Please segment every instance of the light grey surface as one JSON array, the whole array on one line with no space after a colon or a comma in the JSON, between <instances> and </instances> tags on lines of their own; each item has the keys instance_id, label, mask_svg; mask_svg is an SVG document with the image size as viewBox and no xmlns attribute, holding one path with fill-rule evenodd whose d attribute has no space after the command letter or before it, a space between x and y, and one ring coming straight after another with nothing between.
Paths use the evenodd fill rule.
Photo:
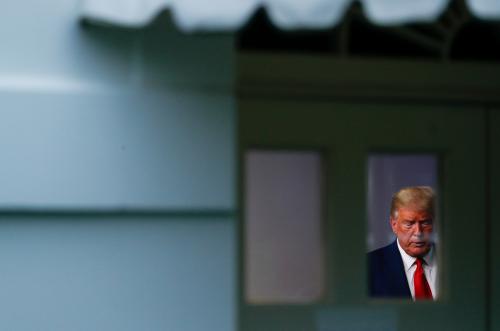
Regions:
<instances>
[{"instance_id":1,"label":"light grey surface","mask_svg":"<svg viewBox=\"0 0 500 331\"><path fill-rule=\"evenodd\" d=\"M234 208L234 129L234 98L230 92L233 80L233 36L229 34L189 35L176 31L164 16L144 30L117 29L81 25L78 0L25 1L4 3L0 16L0 38L2 45L0 56L0 157L2 168L0 175L0 208L81 208L108 209L112 208L207 209L229 210Z\"/></svg>"},{"instance_id":2,"label":"light grey surface","mask_svg":"<svg viewBox=\"0 0 500 331\"><path fill-rule=\"evenodd\" d=\"M437 191L438 175L438 159L436 155L430 154L371 154L368 159L368 220L367 249L370 251L386 245L395 239L395 237L390 226L390 207L392 195L400 189L407 186L427 185L432 187Z\"/></svg>"},{"instance_id":3,"label":"light grey surface","mask_svg":"<svg viewBox=\"0 0 500 331\"><path fill-rule=\"evenodd\" d=\"M55 77L60 79L84 81L100 85L126 86L130 84L142 85L142 81L152 81L173 84L187 84L199 86L214 85L227 86L232 83L233 39L232 34L196 35L183 34L177 31L167 21L165 17L151 26L141 30L88 26L82 28L79 15L81 0L24 0L3 2L0 17L0 36L2 51L0 55L0 81L8 76L36 77L46 79Z\"/></svg>"},{"instance_id":4,"label":"light grey surface","mask_svg":"<svg viewBox=\"0 0 500 331\"><path fill-rule=\"evenodd\" d=\"M0 15L0 211L15 209L14 213L2 214L0 221L0 330L24 331L93 330L99 331L158 330L198 331L211 330L233 331L235 327L235 269L234 218L214 219L203 212L210 209L221 215L231 214L235 210L234 187L234 99L232 95L234 40L232 34L188 35L175 31L165 18L142 31L82 25L78 16L80 0L24 0L3 2ZM109 209L141 210L145 216L132 218L126 211L112 218ZM50 213L31 213L29 219L19 216L32 209L49 209ZM169 216L159 217L156 209Z\"/></svg>"},{"instance_id":5,"label":"light grey surface","mask_svg":"<svg viewBox=\"0 0 500 331\"><path fill-rule=\"evenodd\" d=\"M3 216L0 227L0 329L14 331L42 331L93 330L97 331L178 330L188 331L211 330L234 331L235 320L234 273L235 246L234 239L234 219L224 218L177 219L137 217L122 218L116 217L104 217L89 218L72 216L53 219L21 218L10 219Z\"/></svg>"},{"instance_id":6,"label":"light grey surface","mask_svg":"<svg viewBox=\"0 0 500 331\"><path fill-rule=\"evenodd\" d=\"M322 190L323 177L320 153L310 151L267 151L251 150L245 154L245 218L246 236L245 241L246 299L253 303L277 302L290 303L301 303L313 301L322 295L324 278L322 227L322 205L323 201Z\"/></svg>"},{"instance_id":7,"label":"light grey surface","mask_svg":"<svg viewBox=\"0 0 500 331\"><path fill-rule=\"evenodd\" d=\"M189 92L181 90L175 92L108 95L90 95L0 93L0 153L2 161L2 170L0 174L0 207L15 208L107 208L232 209L234 205L234 140L233 105L229 97L199 92Z\"/></svg>"}]
</instances>

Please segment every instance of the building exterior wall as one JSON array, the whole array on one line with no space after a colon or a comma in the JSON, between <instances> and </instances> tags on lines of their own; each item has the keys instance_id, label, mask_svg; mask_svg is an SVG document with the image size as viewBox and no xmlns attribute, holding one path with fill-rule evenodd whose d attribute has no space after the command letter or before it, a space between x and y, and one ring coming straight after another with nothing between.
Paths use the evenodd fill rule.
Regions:
<instances>
[{"instance_id":1,"label":"building exterior wall","mask_svg":"<svg viewBox=\"0 0 500 331\"><path fill-rule=\"evenodd\" d=\"M429 62L415 59L365 58L339 58L309 54L248 53L238 54L239 129L241 154L247 149L258 147L267 150L308 150L324 153L326 161L333 163L330 174L325 183L331 188L325 200L331 199L331 212L326 214L327 229L325 234L328 252L328 290L323 301L303 306L281 304L260 306L251 306L242 294L240 298L240 326L242 330L273 330L285 327L289 330L318 329L372 330L461 329L499 330L499 292L496 280L499 275L499 247L495 239L498 232L498 198L499 138L498 134L499 68L498 63ZM365 210L367 161L371 153L437 153L442 157L439 172L439 199L451 199L440 203L439 244L442 249L442 286L439 294L442 299L434 305L409 305L402 301L372 300L367 296L365 225L367 215ZM423 140L435 134L442 135L449 142L444 145L433 137L424 148ZM410 319L425 315L425 320L415 324ZM417 123L420 131L412 134L409 127ZM247 238L244 218L242 223L242 238ZM433 124L442 114L443 127ZM364 136L373 130L381 130L371 137ZM463 149L463 157L459 156L453 149ZM416 110L417 117L410 117L411 109ZM242 241L242 251L248 244ZM347 165L343 172L341 164ZM336 205L334 199L342 201Z\"/></svg>"},{"instance_id":2,"label":"building exterior wall","mask_svg":"<svg viewBox=\"0 0 500 331\"><path fill-rule=\"evenodd\" d=\"M27 1L4 3L0 18L0 159L0 245L2 249L0 268L0 330L233 330L235 325L234 160L235 145L234 100L232 89L233 36L229 34L187 35L179 33L164 16L143 30L127 30L84 25L78 20L78 0Z\"/></svg>"}]
</instances>

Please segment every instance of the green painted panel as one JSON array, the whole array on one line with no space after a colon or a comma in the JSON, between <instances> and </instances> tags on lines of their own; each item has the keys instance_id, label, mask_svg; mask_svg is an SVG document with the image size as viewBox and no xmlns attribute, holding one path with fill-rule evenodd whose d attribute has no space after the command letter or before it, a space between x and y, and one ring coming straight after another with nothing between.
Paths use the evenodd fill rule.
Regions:
<instances>
[{"instance_id":1,"label":"green painted panel","mask_svg":"<svg viewBox=\"0 0 500 331\"><path fill-rule=\"evenodd\" d=\"M362 309L369 308L385 308L396 313L398 330L473 330L484 330L486 323L485 249L484 245L485 217L484 201L485 197L484 174L485 145L483 112L473 108L398 104L371 104L316 102L299 99L293 101L245 99L240 103L240 147L242 152L248 148L257 147L285 149L311 149L323 151L326 160L327 194L326 228L328 265L328 291L318 303L289 310L291 306L284 305L272 307L275 314L278 310L282 317L273 330L295 327L294 320L307 321L318 327L318 312L321 307ZM366 200L367 160L369 153L374 152L423 152L436 154L440 161L440 180L441 221L440 236L441 278L440 301L433 303L417 303L394 300L375 300L367 297L366 263ZM244 330L259 330L255 321L263 320L268 312L257 310L244 302L244 298L240 296L241 310L240 324ZM323 313L322 320L336 321L335 317L328 320ZM242 280L245 271L240 269ZM331 325L331 330L336 330L336 325Z\"/></svg>"},{"instance_id":2,"label":"green painted panel","mask_svg":"<svg viewBox=\"0 0 500 331\"><path fill-rule=\"evenodd\" d=\"M491 264L489 269L490 273L489 278L490 291L489 293L491 297L490 302L491 307L490 311L491 323L491 331L500 331L500 240L500 213L500 121L500 109L495 109L490 111L489 115L490 149L490 176L489 180L490 198L490 225L488 237L490 250L489 255Z\"/></svg>"}]
</instances>

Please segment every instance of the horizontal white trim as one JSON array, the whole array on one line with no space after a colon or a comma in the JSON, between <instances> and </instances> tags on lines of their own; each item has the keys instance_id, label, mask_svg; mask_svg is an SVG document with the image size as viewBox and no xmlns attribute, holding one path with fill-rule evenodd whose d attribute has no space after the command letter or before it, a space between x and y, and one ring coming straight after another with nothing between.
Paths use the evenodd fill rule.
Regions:
<instances>
[{"instance_id":1,"label":"horizontal white trim","mask_svg":"<svg viewBox=\"0 0 500 331\"><path fill-rule=\"evenodd\" d=\"M0 92L40 92L44 93L57 92L84 93L107 92L116 91L116 89L99 83L77 80L65 77L26 75L22 75L18 74L14 75L1 74L0 77Z\"/></svg>"},{"instance_id":2,"label":"horizontal white trim","mask_svg":"<svg viewBox=\"0 0 500 331\"><path fill-rule=\"evenodd\" d=\"M485 19L500 19L500 0L468 0L469 6L472 13L476 16Z\"/></svg>"}]
</instances>

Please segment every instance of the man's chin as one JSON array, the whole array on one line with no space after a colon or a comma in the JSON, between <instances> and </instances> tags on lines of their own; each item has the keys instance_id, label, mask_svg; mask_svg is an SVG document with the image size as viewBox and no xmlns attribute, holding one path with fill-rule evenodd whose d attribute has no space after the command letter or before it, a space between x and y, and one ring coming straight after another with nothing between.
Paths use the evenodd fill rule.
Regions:
<instances>
[{"instance_id":1,"label":"man's chin","mask_svg":"<svg viewBox=\"0 0 500 331\"><path fill-rule=\"evenodd\" d=\"M426 255L429 251L430 250L430 246L429 245L425 245L427 246L417 247L410 249L409 255L413 256L414 257L422 257Z\"/></svg>"}]
</instances>

